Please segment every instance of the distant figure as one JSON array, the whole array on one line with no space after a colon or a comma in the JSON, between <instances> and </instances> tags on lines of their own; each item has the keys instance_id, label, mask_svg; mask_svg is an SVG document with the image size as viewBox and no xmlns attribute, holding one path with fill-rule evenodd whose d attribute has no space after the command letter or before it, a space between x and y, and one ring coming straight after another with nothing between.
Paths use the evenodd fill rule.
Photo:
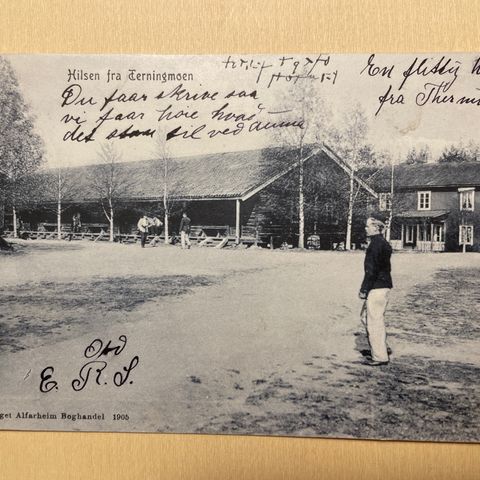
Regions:
<instances>
[{"instance_id":1,"label":"distant figure","mask_svg":"<svg viewBox=\"0 0 480 480\"><path fill-rule=\"evenodd\" d=\"M145 244L149 231L150 222L146 214L144 214L142 218L138 221L137 226L141 236L141 247L144 248Z\"/></svg>"},{"instance_id":2,"label":"distant figure","mask_svg":"<svg viewBox=\"0 0 480 480\"><path fill-rule=\"evenodd\" d=\"M155 248L156 244L160 242L160 238L159 236L161 232L161 228L163 224L158 217L154 216L154 217L150 219L150 227L151 231L154 235L154 238L150 241L150 245Z\"/></svg>"},{"instance_id":3,"label":"distant figure","mask_svg":"<svg viewBox=\"0 0 480 480\"><path fill-rule=\"evenodd\" d=\"M23 228L23 223L20 217L18 216L17 215L16 222L16 229L17 237L19 237Z\"/></svg>"},{"instance_id":4,"label":"distant figure","mask_svg":"<svg viewBox=\"0 0 480 480\"><path fill-rule=\"evenodd\" d=\"M80 232L81 224L81 218L80 213L73 214L71 228L71 232L69 236L69 241L71 241L74 234Z\"/></svg>"},{"instance_id":5,"label":"distant figure","mask_svg":"<svg viewBox=\"0 0 480 480\"><path fill-rule=\"evenodd\" d=\"M367 218L365 230L370 242L366 252L364 264L365 275L359 293L359 298L365 301L361 312L362 321L365 325L370 346L371 358L364 363L373 366L387 365L389 361L389 350L387 346L384 316L388 302L391 288L393 287L391 275L391 265L390 260L392 249L390 245L384 238L382 234L385 226L381 221L374 218Z\"/></svg>"},{"instance_id":6,"label":"distant figure","mask_svg":"<svg viewBox=\"0 0 480 480\"><path fill-rule=\"evenodd\" d=\"M187 216L188 215L184 212L181 220L179 230L180 230L181 238L181 243L182 249L185 249L186 247L190 248L191 247L191 243L189 237L191 225L191 219Z\"/></svg>"},{"instance_id":7,"label":"distant figure","mask_svg":"<svg viewBox=\"0 0 480 480\"><path fill-rule=\"evenodd\" d=\"M81 225L81 218L80 213L77 213L73 215L72 220L72 231L73 233L77 233L80 231Z\"/></svg>"}]
</instances>

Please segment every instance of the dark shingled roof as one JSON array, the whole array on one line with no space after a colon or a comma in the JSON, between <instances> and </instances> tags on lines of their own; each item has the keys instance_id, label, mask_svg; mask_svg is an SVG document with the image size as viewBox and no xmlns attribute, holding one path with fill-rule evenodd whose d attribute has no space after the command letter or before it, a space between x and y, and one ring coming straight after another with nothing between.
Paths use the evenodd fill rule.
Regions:
<instances>
[{"instance_id":1,"label":"dark shingled roof","mask_svg":"<svg viewBox=\"0 0 480 480\"><path fill-rule=\"evenodd\" d=\"M410 218L414 219L419 218L439 218L443 216L447 216L450 212L447 210L432 210L424 211L414 210L410 210L397 214L396 217L401 218L406 218L406 219Z\"/></svg>"},{"instance_id":2,"label":"dark shingled roof","mask_svg":"<svg viewBox=\"0 0 480 480\"><path fill-rule=\"evenodd\" d=\"M202 155L168 159L168 187L170 197L180 199L226 199L245 198L259 189L268 182L278 178L295 166L298 159L298 150L278 147L264 149ZM125 196L133 200L146 200L163 198L163 162L154 160L141 161L117 163L118 168L135 180ZM95 170L96 164L67 169L69 174L78 179L84 202L97 198L90 185L89 178ZM345 169L343 162L327 147L305 146L304 157L310 156L309 161L315 159L328 159L335 162Z\"/></svg>"},{"instance_id":3,"label":"dark shingled roof","mask_svg":"<svg viewBox=\"0 0 480 480\"><path fill-rule=\"evenodd\" d=\"M480 186L480 162L461 162L457 163L450 163L411 165L402 164L395 167L394 174L394 188L400 189L441 188L475 187ZM379 173L367 180L368 176L373 173L364 171L362 176L376 191L390 191L391 166L383 168Z\"/></svg>"}]
</instances>

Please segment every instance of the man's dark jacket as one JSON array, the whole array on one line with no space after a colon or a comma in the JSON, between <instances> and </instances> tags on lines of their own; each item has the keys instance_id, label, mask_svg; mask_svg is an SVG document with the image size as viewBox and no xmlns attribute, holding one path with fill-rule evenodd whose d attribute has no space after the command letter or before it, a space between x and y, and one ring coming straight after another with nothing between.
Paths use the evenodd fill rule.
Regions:
<instances>
[{"instance_id":1,"label":"man's dark jacket","mask_svg":"<svg viewBox=\"0 0 480 480\"><path fill-rule=\"evenodd\" d=\"M391 247L381 234L370 236L370 243L367 249L364 264L365 275L361 287L360 292L367 294L371 289L388 288L392 288L391 267L390 259L392 252L392 248Z\"/></svg>"},{"instance_id":2,"label":"man's dark jacket","mask_svg":"<svg viewBox=\"0 0 480 480\"><path fill-rule=\"evenodd\" d=\"M190 233L190 228L191 220L188 216L186 217L182 217L179 230L188 233Z\"/></svg>"}]
</instances>

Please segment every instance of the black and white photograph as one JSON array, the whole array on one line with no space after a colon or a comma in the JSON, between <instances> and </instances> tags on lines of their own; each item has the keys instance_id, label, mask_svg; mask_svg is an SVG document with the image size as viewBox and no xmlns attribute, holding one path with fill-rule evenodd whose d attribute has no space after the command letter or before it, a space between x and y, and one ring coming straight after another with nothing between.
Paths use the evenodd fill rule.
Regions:
<instances>
[{"instance_id":1,"label":"black and white photograph","mask_svg":"<svg viewBox=\"0 0 480 480\"><path fill-rule=\"evenodd\" d=\"M229 54L219 55L2 55L0 66L0 430L193 433L454 442L480 441L480 55L475 53L387 54Z\"/></svg>"}]
</instances>

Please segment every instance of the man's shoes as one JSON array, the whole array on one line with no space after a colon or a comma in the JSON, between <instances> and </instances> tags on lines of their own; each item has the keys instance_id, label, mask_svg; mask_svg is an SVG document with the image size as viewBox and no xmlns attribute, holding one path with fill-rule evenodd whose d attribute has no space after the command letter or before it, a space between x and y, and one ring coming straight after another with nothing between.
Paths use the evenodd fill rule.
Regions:
<instances>
[{"instance_id":1,"label":"man's shoes","mask_svg":"<svg viewBox=\"0 0 480 480\"><path fill-rule=\"evenodd\" d=\"M389 361L385 361L381 362L382 361L377 361L369 359L366 359L363 363L364 365L371 366L379 366L388 365Z\"/></svg>"},{"instance_id":2,"label":"man's shoes","mask_svg":"<svg viewBox=\"0 0 480 480\"><path fill-rule=\"evenodd\" d=\"M369 349L362 349L361 351L360 349L360 354L364 357L371 358L371 350ZM387 347L387 353L389 356L393 353L391 348L389 347Z\"/></svg>"}]
</instances>

